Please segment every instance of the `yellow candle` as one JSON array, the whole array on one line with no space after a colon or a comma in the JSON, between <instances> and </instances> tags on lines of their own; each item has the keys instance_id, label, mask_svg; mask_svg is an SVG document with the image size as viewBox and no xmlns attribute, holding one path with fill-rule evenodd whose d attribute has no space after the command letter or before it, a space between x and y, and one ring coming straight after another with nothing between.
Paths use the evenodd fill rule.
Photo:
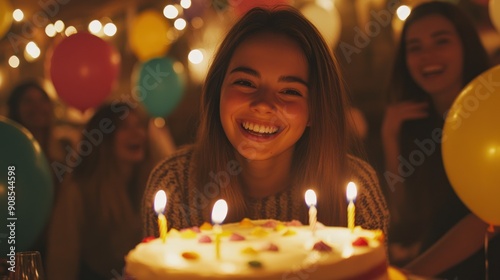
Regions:
<instances>
[{"instance_id":1,"label":"yellow candle","mask_svg":"<svg viewBox=\"0 0 500 280\"><path fill-rule=\"evenodd\" d=\"M357 190L356 186L353 182L349 182L347 188L346 195L349 202L347 210L348 226L352 233L353 229L354 231L355 221L355 208L354 201L356 198L357 194Z\"/></svg>"},{"instance_id":2,"label":"yellow candle","mask_svg":"<svg viewBox=\"0 0 500 280\"><path fill-rule=\"evenodd\" d=\"M309 208L309 223L312 234L315 235L317 220L317 208L316 210L317 199L316 195L314 191L310 189L308 189L305 194L305 201Z\"/></svg>"},{"instance_id":3,"label":"yellow candle","mask_svg":"<svg viewBox=\"0 0 500 280\"><path fill-rule=\"evenodd\" d=\"M219 259L220 259L220 240L222 232L222 229L220 225L219 224L215 224L217 225L214 225L213 229L215 233L215 242L216 258Z\"/></svg>"},{"instance_id":4,"label":"yellow candle","mask_svg":"<svg viewBox=\"0 0 500 280\"><path fill-rule=\"evenodd\" d=\"M347 211L348 213L348 227L352 232L354 229L355 211L355 207L353 202L351 200L348 205Z\"/></svg>"},{"instance_id":5,"label":"yellow candle","mask_svg":"<svg viewBox=\"0 0 500 280\"><path fill-rule=\"evenodd\" d=\"M158 216L158 222L160 237L163 243L165 243L168 228L167 227L167 220L163 213L164 213L167 201L166 193L162 190L161 190L156 193L154 203L154 209Z\"/></svg>"},{"instance_id":6,"label":"yellow candle","mask_svg":"<svg viewBox=\"0 0 500 280\"><path fill-rule=\"evenodd\" d=\"M220 225L224 220L227 214L228 210L228 206L225 200L221 199L219 199L214 205L211 217L212 217L212 221L214 225L213 229L215 234L215 249L216 257L218 260L221 258L220 247L220 240L222 232L222 229Z\"/></svg>"},{"instance_id":7,"label":"yellow candle","mask_svg":"<svg viewBox=\"0 0 500 280\"><path fill-rule=\"evenodd\" d=\"M158 223L159 227L160 237L163 243L165 243L166 239L167 231L167 222L166 218L163 214L159 214L158 217Z\"/></svg>"}]
</instances>

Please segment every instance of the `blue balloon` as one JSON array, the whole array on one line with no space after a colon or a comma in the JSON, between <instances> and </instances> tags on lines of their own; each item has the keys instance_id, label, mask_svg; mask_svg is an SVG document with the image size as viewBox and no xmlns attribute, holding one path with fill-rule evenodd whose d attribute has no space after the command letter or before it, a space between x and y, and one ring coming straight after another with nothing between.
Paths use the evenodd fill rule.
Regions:
<instances>
[{"instance_id":1,"label":"blue balloon","mask_svg":"<svg viewBox=\"0 0 500 280\"><path fill-rule=\"evenodd\" d=\"M182 81L178 74L174 71L173 62L170 58L163 57L161 58L154 58L142 64L139 70L139 77L134 92L137 98L145 107L148 113L154 117L166 117L175 109L180 102L182 98L184 90Z\"/></svg>"},{"instance_id":2,"label":"blue balloon","mask_svg":"<svg viewBox=\"0 0 500 280\"><path fill-rule=\"evenodd\" d=\"M0 252L2 257L10 256L12 251L17 252L30 250L48 222L53 204L53 179L48 162L38 143L27 129L16 123L0 115L0 219L2 226L0 230Z\"/></svg>"}]
</instances>

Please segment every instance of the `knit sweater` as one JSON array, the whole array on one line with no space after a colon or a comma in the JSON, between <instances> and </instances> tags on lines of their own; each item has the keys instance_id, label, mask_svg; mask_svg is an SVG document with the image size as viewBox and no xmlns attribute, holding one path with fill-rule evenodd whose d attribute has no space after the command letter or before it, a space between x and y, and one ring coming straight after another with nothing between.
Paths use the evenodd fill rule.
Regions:
<instances>
[{"instance_id":1,"label":"knit sweater","mask_svg":"<svg viewBox=\"0 0 500 280\"><path fill-rule=\"evenodd\" d=\"M195 226L199 226L204 223L203 211L210 211L211 195L210 191L201 191L196 187L192 157L193 151L191 146L178 151L168 158L158 164L152 172L143 198L142 208L144 236L158 236L157 215L154 211L154 198L157 191L164 190L167 194L168 200L166 214L169 228L181 229ZM374 170L369 164L356 157L349 156L349 163L358 184L358 195L356 201L356 224L368 229L381 229L387 235L389 213ZM255 198L245 197L248 211L247 216L251 219L266 219L271 218L284 221L290 221L300 216L299 210L304 202L302 192L296 188L289 188L274 195L262 198ZM299 197L302 199L293 199Z\"/></svg>"}]
</instances>

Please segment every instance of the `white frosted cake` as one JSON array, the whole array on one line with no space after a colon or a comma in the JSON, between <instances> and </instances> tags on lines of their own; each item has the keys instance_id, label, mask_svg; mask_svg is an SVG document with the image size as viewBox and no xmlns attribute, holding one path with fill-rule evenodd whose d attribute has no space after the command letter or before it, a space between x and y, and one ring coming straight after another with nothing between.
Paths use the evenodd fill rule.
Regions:
<instances>
[{"instance_id":1,"label":"white frosted cake","mask_svg":"<svg viewBox=\"0 0 500 280\"><path fill-rule=\"evenodd\" d=\"M164 243L158 238L138 244L126 257L126 273L136 280L177 279L308 279L322 280L347 279L352 280L389 279L384 239L381 231L365 230L357 226L352 233L348 228L318 226L314 237L309 226L304 226L297 222L280 222L273 220L261 220L253 221L245 219L239 223L223 225L220 237L220 258L216 257L215 233L210 224L205 224L200 227L179 231L171 229Z\"/></svg>"}]
</instances>

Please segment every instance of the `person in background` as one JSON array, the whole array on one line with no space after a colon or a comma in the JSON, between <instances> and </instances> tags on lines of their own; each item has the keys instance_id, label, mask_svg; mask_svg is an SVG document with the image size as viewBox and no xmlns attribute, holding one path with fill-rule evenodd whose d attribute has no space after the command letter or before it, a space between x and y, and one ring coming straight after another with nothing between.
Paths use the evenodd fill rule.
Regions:
<instances>
[{"instance_id":1,"label":"person in background","mask_svg":"<svg viewBox=\"0 0 500 280\"><path fill-rule=\"evenodd\" d=\"M81 141L86 141L85 148L79 151L82 160L64 181L61 190L61 196L56 205L49 228L47 270L48 278L52 280L82 279L110 279L122 273L125 254L141 241L140 203L147 177L154 163L149 160L147 129L148 119L144 111L139 107L135 108L125 103L112 103L103 105L97 110L86 126L87 135L83 136ZM92 141L87 137L92 137Z\"/></svg>"},{"instance_id":2,"label":"person in background","mask_svg":"<svg viewBox=\"0 0 500 280\"><path fill-rule=\"evenodd\" d=\"M65 146L73 147L74 140L69 136L73 134L69 130L56 128L54 120L54 104L44 88L35 80L26 80L16 85L12 90L7 100L8 112L8 118L18 123L29 131L38 143L47 159L49 167L53 161L64 161L66 153ZM43 230L41 234L30 249L40 252L45 265L46 258L45 254L46 246L45 242L46 238L46 230ZM56 201L59 193L60 182L57 178L56 173L53 173L54 202Z\"/></svg>"},{"instance_id":3,"label":"person in background","mask_svg":"<svg viewBox=\"0 0 500 280\"><path fill-rule=\"evenodd\" d=\"M14 87L7 101L8 111L8 118L19 123L30 131L39 144L47 159L50 166L53 161L64 162L66 151L65 147L69 145L70 147L74 148L75 137L71 136L75 134L64 127L65 132L56 127L54 119L54 104L44 88L35 80L27 80ZM54 176L55 187L56 187L55 193L57 194L57 188L60 181Z\"/></svg>"},{"instance_id":4,"label":"person in background","mask_svg":"<svg viewBox=\"0 0 500 280\"><path fill-rule=\"evenodd\" d=\"M142 211L145 236L158 236L157 216L153 209L154 196L158 190L165 190L168 198L166 213L169 227L179 229L200 225L205 221L210 221L210 215L214 202L221 197L230 205L228 215L224 222L236 222L246 217L251 219L270 218L286 221L297 219L307 224L308 210L304 200L304 192L312 187L318 195L318 221L328 225L346 226L346 186L350 180L358 185L356 224L365 228L387 230L388 212L375 172L366 162L349 154L350 138L347 121L348 99L338 63L316 28L295 9L282 7L273 10L253 9L234 25L222 43L207 76L201 103L202 109L197 141L194 145L185 147L158 165L151 174L144 196Z\"/></svg>"},{"instance_id":5,"label":"person in background","mask_svg":"<svg viewBox=\"0 0 500 280\"><path fill-rule=\"evenodd\" d=\"M485 279L485 260L483 248L487 224L471 213L454 192L445 172L441 152L441 140L434 140L442 131L447 112L464 86L490 66L487 54L472 23L458 7L451 3L439 1L435 1L422 4L414 8L404 24L393 71L390 94L390 103L387 107L382 127L382 141L384 150L386 170L381 181L387 183L392 222L389 237L392 263L403 266L414 274L426 276L436 276L447 279ZM498 237L491 241L489 258L498 264ZM413 253L404 260L396 260L396 248L402 247ZM499 265L490 265L490 279L500 279ZM418 160L418 164L412 164L414 152L424 150L426 158Z\"/></svg>"}]
</instances>

